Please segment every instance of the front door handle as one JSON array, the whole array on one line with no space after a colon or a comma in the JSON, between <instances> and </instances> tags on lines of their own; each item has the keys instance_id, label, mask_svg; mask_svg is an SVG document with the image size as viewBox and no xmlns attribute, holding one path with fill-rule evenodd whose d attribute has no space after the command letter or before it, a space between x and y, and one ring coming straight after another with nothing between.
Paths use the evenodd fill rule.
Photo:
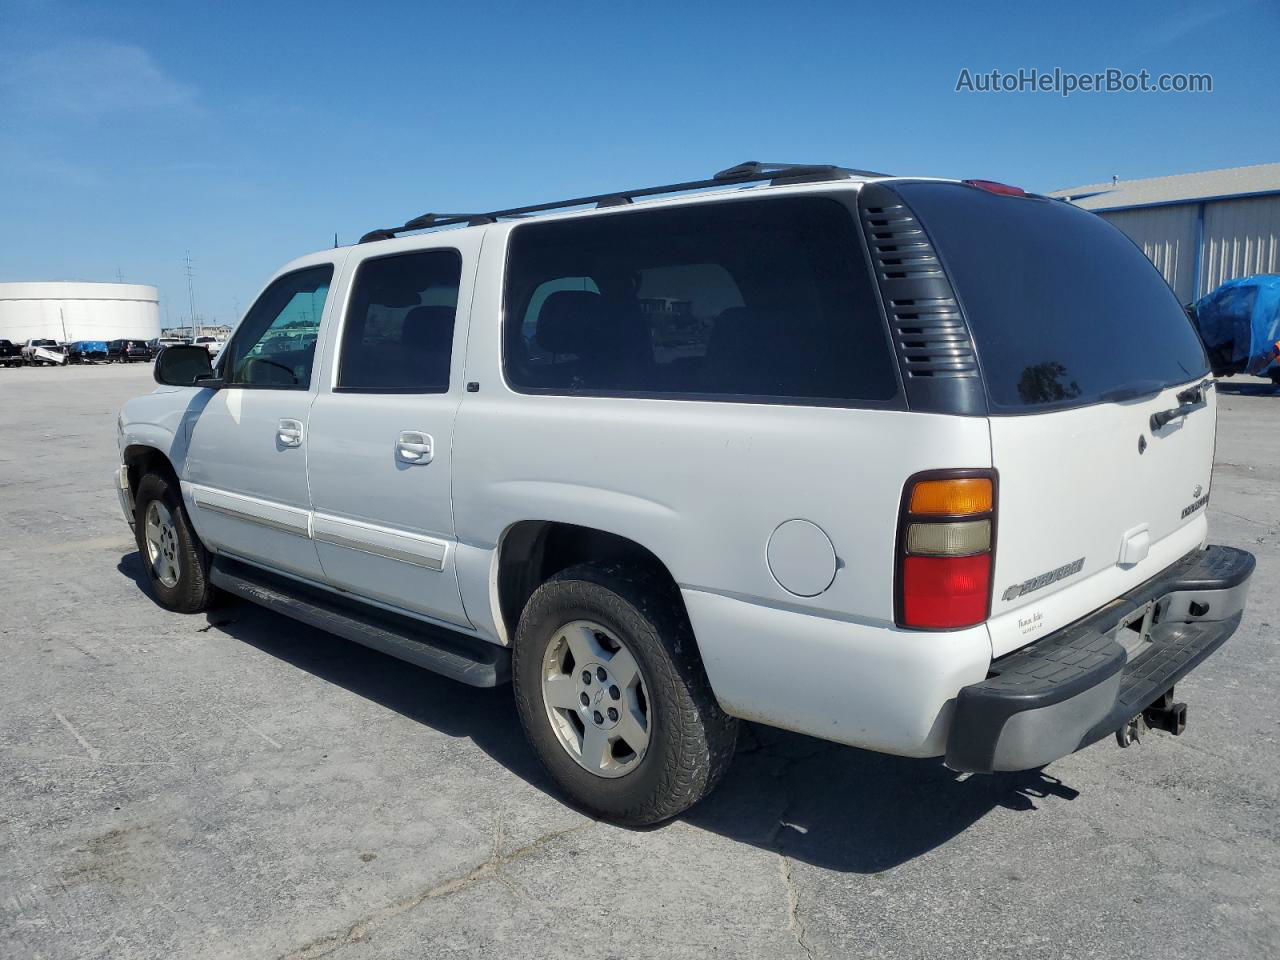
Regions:
<instances>
[{"instance_id":1,"label":"front door handle","mask_svg":"<svg viewBox=\"0 0 1280 960\"><path fill-rule=\"evenodd\" d=\"M430 435L419 431L403 431L399 436L397 443L397 456L400 461L410 464L427 464L432 461L434 452L434 441Z\"/></svg>"},{"instance_id":2,"label":"front door handle","mask_svg":"<svg viewBox=\"0 0 1280 960\"><path fill-rule=\"evenodd\" d=\"M278 425L277 440L280 445L286 447L296 447L301 445L303 438L303 426L300 421L291 419L281 419Z\"/></svg>"}]
</instances>

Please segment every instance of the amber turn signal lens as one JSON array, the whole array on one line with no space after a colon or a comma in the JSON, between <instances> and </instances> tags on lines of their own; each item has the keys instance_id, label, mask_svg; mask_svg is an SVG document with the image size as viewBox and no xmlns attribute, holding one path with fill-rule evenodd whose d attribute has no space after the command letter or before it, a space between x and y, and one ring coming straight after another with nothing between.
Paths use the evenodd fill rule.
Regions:
<instances>
[{"instance_id":1,"label":"amber turn signal lens","mask_svg":"<svg viewBox=\"0 0 1280 960\"><path fill-rule=\"evenodd\" d=\"M917 515L958 516L990 512L993 505L993 495L992 482L988 477L919 481L912 489L909 511Z\"/></svg>"}]
</instances>

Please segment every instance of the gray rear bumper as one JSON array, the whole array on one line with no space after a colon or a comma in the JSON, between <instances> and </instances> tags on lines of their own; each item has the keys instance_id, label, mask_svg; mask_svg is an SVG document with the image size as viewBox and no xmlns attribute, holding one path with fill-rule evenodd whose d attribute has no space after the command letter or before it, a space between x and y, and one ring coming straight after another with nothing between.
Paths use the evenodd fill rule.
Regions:
<instances>
[{"instance_id":1,"label":"gray rear bumper","mask_svg":"<svg viewBox=\"0 0 1280 960\"><path fill-rule=\"evenodd\" d=\"M1213 546L1193 552L1142 585L1080 621L993 662L989 679L960 689L946 751L946 764L954 770L973 772L1013 771L1040 767L1111 734L1156 701L1230 637L1239 626L1255 561L1253 555L1231 547ZM1147 607L1151 613L1150 639L1131 661L1116 635Z\"/></svg>"}]
</instances>

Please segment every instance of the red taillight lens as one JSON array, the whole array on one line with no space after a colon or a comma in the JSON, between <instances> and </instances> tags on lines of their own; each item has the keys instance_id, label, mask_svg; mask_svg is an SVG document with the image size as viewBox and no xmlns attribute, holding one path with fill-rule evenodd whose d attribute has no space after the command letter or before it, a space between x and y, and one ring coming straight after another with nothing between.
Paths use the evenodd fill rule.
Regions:
<instances>
[{"instance_id":1,"label":"red taillight lens","mask_svg":"<svg viewBox=\"0 0 1280 960\"><path fill-rule=\"evenodd\" d=\"M966 185L1004 196L1025 197L1026 193L1025 189L1010 185L992 181L976 179L966 179L961 181Z\"/></svg>"},{"instance_id":2,"label":"red taillight lens","mask_svg":"<svg viewBox=\"0 0 1280 960\"><path fill-rule=\"evenodd\" d=\"M897 568L897 624L913 629L956 629L980 624L989 617L996 516L996 479L993 470L932 470L912 477L904 489L899 524Z\"/></svg>"},{"instance_id":3,"label":"red taillight lens","mask_svg":"<svg viewBox=\"0 0 1280 960\"><path fill-rule=\"evenodd\" d=\"M902 572L902 609L906 625L919 628L953 628L981 623L987 618L990 584L991 558L990 553L967 557L905 557Z\"/></svg>"}]
</instances>

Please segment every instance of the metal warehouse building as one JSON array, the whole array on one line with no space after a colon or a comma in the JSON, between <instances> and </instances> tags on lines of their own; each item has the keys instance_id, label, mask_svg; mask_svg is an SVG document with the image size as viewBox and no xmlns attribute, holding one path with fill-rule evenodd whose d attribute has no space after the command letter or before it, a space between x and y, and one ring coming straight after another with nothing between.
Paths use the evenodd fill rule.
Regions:
<instances>
[{"instance_id":1,"label":"metal warehouse building","mask_svg":"<svg viewBox=\"0 0 1280 960\"><path fill-rule=\"evenodd\" d=\"M1280 162L1172 176L1080 186L1053 192L1051 196L1066 198L1082 208L1096 212L1128 234L1161 271L1182 302L1190 302L1211 291L1226 280L1242 276L1280 272Z\"/></svg>"},{"instance_id":2,"label":"metal warehouse building","mask_svg":"<svg viewBox=\"0 0 1280 960\"><path fill-rule=\"evenodd\" d=\"M121 338L150 339L160 335L160 319L157 289L153 286L113 283L62 282L0 282L0 338L20 343L32 338L46 338L60 341L99 340L105 341Z\"/></svg>"}]
</instances>

